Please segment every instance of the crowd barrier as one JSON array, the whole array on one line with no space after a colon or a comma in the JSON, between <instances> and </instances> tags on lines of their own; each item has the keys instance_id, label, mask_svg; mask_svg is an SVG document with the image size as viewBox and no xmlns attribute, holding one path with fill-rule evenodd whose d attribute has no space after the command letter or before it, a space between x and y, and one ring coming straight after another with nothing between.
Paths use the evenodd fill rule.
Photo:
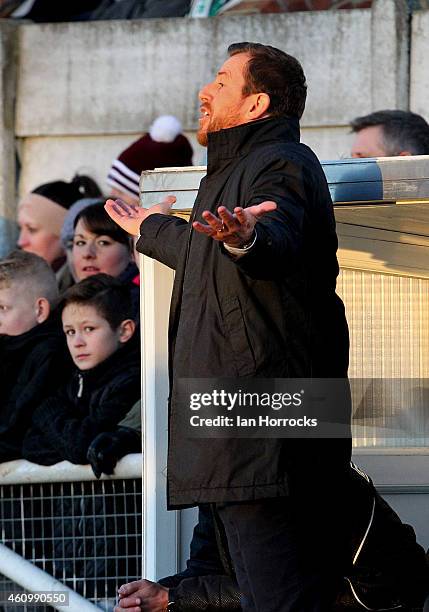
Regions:
<instances>
[{"instance_id":1,"label":"crowd barrier","mask_svg":"<svg viewBox=\"0 0 429 612\"><path fill-rule=\"evenodd\" d=\"M89 466L76 466L65 461L50 467L38 466L22 460L0 464L0 527L1 531L0 566L0 612L21 610L27 612L57 609L70 612L94 609L112 610L118 588L121 584L141 577L142 541L142 454L133 454L124 458L118 463L113 476L96 480ZM41 591L36 600L32 594ZM69 604L64 607L64 598Z\"/></svg>"}]
</instances>

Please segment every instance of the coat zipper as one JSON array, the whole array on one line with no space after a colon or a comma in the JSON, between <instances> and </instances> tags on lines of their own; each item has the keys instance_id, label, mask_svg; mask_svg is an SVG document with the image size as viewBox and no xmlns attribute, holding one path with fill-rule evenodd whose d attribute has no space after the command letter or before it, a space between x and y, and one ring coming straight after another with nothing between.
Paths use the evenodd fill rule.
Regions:
<instances>
[{"instance_id":1,"label":"coat zipper","mask_svg":"<svg viewBox=\"0 0 429 612\"><path fill-rule=\"evenodd\" d=\"M83 378L82 374L79 373L78 375L78 379L79 383L77 397L80 398L82 397L83 391Z\"/></svg>"}]
</instances>

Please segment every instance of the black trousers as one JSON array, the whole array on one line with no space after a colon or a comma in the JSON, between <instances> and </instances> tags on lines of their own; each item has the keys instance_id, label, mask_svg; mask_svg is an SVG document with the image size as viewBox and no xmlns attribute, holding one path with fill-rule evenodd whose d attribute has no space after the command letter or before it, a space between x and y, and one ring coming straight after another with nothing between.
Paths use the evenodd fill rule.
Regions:
<instances>
[{"instance_id":1,"label":"black trousers","mask_svg":"<svg viewBox=\"0 0 429 612\"><path fill-rule=\"evenodd\" d=\"M331 500L303 495L299 500L286 497L247 502L216 504L216 511L224 527L230 554L240 589L243 594L242 605L244 612L328 612L334 603L345 568L347 556L346 543L347 520L343 520L347 510Z\"/></svg>"}]
</instances>

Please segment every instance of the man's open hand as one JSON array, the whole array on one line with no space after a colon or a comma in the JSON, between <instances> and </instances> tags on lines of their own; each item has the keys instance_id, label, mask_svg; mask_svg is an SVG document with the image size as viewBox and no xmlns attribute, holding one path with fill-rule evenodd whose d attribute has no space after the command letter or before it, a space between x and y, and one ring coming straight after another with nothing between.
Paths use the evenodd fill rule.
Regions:
<instances>
[{"instance_id":1,"label":"man's open hand","mask_svg":"<svg viewBox=\"0 0 429 612\"><path fill-rule=\"evenodd\" d=\"M208 211L204 211L202 215L208 225L204 224L197 221L193 223L193 228L197 231L204 234L218 241L221 241L232 247L240 248L250 242L254 234L254 229L257 221L265 214L274 211L277 207L276 203L272 201L265 201L260 204L245 208L239 207L234 208L233 215L225 206L219 206L217 210L219 217Z\"/></svg>"},{"instance_id":2,"label":"man's open hand","mask_svg":"<svg viewBox=\"0 0 429 612\"><path fill-rule=\"evenodd\" d=\"M131 235L138 236L140 232L140 225L149 215L157 213L164 214L169 214L172 205L177 199L173 196L167 196L159 203L154 205L147 209L135 205L131 205L126 203L120 199L108 199L104 207L109 216L123 229Z\"/></svg>"},{"instance_id":3,"label":"man's open hand","mask_svg":"<svg viewBox=\"0 0 429 612\"><path fill-rule=\"evenodd\" d=\"M114 612L123 612L124 608L131 612L165 612L168 604L168 589L158 584L147 580L143 579L120 586L119 592L119 604L114 608Z\"/></svg>"}]
</instances>

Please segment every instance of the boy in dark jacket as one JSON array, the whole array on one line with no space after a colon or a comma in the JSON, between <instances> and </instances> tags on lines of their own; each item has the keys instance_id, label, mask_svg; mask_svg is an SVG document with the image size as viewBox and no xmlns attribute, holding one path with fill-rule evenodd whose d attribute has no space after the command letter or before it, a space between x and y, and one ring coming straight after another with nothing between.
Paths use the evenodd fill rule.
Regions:
<instances>
[{"instance_id":1,"label":"boy in dark jacket","mask_svg":"<svg viewBox=\"0 0 429 612\"><path fill-rule=\"evenodd\" d=\"M78 464L86 464L89 445L99 433L114 430L140 396L140 358L139 343L131 311L131 298L129 289L113 278L105 274L96 274L73 286L65 293L62 308L62 322L70 353L77 370L58 392L44 401L34 413L32 422L33 426L26 435L23 447L23 454L26 459L44 465L50 465L65 460Z\"/></svg>"},{"instance_id":2,"label":"boy in dark jacket","mask_svg":"<svg viewBox=\"0 0 429 612\"><path fill-rule=\"evenodd\" d=\"M51 312L59 298L55 274L47 263L40 257L32 253L17 250L0 260L0 377L1 381L0 408L0 463L22 457L21 447L23 438L31 422L32 413L42 400L54 391L71 364L59 321Z\"/></svg>"}]
</instances>

